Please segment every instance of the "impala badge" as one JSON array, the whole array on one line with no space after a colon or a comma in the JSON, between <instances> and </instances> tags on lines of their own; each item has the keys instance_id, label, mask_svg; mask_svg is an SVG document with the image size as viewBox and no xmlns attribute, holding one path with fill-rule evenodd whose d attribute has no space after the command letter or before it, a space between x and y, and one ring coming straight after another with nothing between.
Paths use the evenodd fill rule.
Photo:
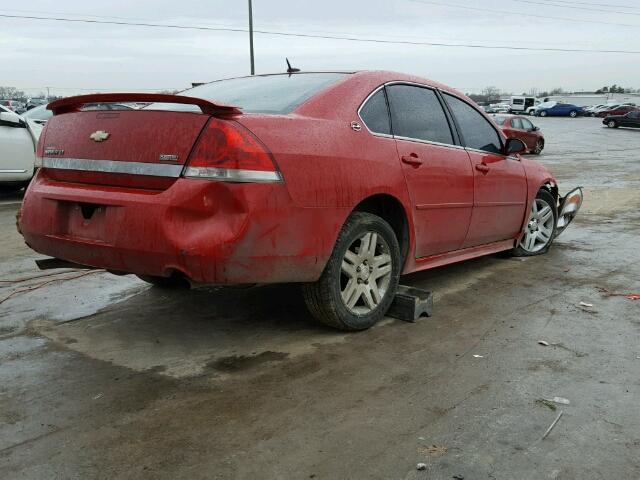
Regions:
<instances>
[{"instance_id":1,"label":"impala badge","mask_svg":"<svg viewBox=\"0 0 640 480\"><path fill-rule=\"evenodd\" d=\"M110 134L109 132L98 130L90 135L90 139L94 140L96 142L100 142L104 141L109 138Z\"/></svg>"},{"instance_id":2,"label":"impala badge","mask_svg":"<svg viewBox=\"0 0 640 480\"><path fill-rule=\"evenodd\" d=\"M53 156L60 155L64 154L64 150L53 147L45 147L44 151L44 155L47 156Z\"/></svg>"}]
</instances>

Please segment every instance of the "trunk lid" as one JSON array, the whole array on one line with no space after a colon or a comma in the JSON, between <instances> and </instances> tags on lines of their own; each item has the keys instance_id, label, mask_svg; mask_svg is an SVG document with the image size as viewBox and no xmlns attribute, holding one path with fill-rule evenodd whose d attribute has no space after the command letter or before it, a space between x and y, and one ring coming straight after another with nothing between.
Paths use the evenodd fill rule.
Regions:
<instances>
[{"instance_id":1,"label":"trunk lid","mask_svg":"<svg viewBox=\"0 0 640 480\"><path fill-rule=\"evenodd\" d=\"M73 97L54 102L48 106L55 114L48 122L38 150L38 161L47 177L60 181L140 188L157 189L166 189L179 177L193 147L211 115L221 116L236 115L240 113L236 108L212 103L205 100L171 95L147 94L102 94ZM184 111L156 110L101 110L79 111L85 103L120 102L124 101L144 101L196 105L203 113Z\"/></svg>"}]
</instances>

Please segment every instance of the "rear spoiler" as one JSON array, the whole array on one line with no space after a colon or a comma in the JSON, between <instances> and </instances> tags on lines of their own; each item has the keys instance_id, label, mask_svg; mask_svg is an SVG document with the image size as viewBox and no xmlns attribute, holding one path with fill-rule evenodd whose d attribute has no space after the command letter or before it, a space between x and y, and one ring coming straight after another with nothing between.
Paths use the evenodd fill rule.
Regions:
<instances>
[{"instance_id":1,"label":"rear spoiler","mask_svg":"<svg viewBox=\"0 0 640 480\"><path fill-rule=\"evenodd\" d=\"M238 115L242 113L239 107L222 104L218 104L204 99L186 96L167 94L145 93L104 93L102 94L92 94L69 97L57 100L48 104L47 109L51 110L54 115L79 111L83 104L96 103L137 102L185 104L198 106L203 113L212 115L223 116L227 116Z\"/></svg>"}]
</instances>

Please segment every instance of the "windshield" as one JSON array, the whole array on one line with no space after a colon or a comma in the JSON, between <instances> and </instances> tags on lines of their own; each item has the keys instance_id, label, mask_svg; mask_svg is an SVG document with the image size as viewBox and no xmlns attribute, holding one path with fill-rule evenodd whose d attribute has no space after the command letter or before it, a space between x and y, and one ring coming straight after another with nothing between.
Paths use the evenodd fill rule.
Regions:
<instances>
[{"instance_id":1,"label":"windshield","mask_svg":"<svg viewBox=\"0 0 640 480\"><path fill-rule=\"evenodd\" d=\"M499 125L504 125L505 121L506 121L506 117L502 116L494 116L494 121Z\"/></svg>"},{"instance_id":2,"label":"windshield","mask_svg":"<svg viewBox=\"0 0 640 480\"><path fill-rule=\"evenodd\" d=\"M289 113L301 104L326 87L344 78L348 74L342 73L300 73L290 75L286 74L245 77L216 81L183 91L179 95L190 96L204 99L219 103L240 107L244 113L261 113L284 114ZM199 111L198 106L163 103L155 103L146 108L153 109L188 111Z\"/></svg>"}]
</instances>

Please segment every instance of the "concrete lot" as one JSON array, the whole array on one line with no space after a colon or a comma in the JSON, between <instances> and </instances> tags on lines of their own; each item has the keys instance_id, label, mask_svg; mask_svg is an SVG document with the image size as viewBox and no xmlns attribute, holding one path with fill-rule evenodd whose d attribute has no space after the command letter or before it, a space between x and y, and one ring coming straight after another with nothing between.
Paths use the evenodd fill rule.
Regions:
<instances>
[{"instance_id":1,"label":"concrete lot","mask_svg":"<svg viewBox=\"0 0 640 480\"><path fill-rule=\"evenodd\" d=\"M585 185L586 200L581 216L558 240L548 255L524 260L489 257L406 277L403 282L436 291L435 316L410 324L390 319L370 331L351 335L332 331L313 324L293 284L244 290L174 291L151 289L134 278L95 273L70 272L16 283L6 282L41 275L32 262L37 256L24 246L13 225L17 205L6 198L0 208L0 286L0 304L0 479L104 478L409 479L640 479L640 301L601 295L596 286L619 292L640 292L640 131L603 129L599 119L535 119L547 137L547 148L539 159L555 172L563 188ZM554 411L535 400L555 396L571 400ZM564 415L546 440L540 438L562 408ZM425 471L416 471L418 461L428 465ZM594 307L579 307L581 300Z\"/></svg>"}]
</instances>

